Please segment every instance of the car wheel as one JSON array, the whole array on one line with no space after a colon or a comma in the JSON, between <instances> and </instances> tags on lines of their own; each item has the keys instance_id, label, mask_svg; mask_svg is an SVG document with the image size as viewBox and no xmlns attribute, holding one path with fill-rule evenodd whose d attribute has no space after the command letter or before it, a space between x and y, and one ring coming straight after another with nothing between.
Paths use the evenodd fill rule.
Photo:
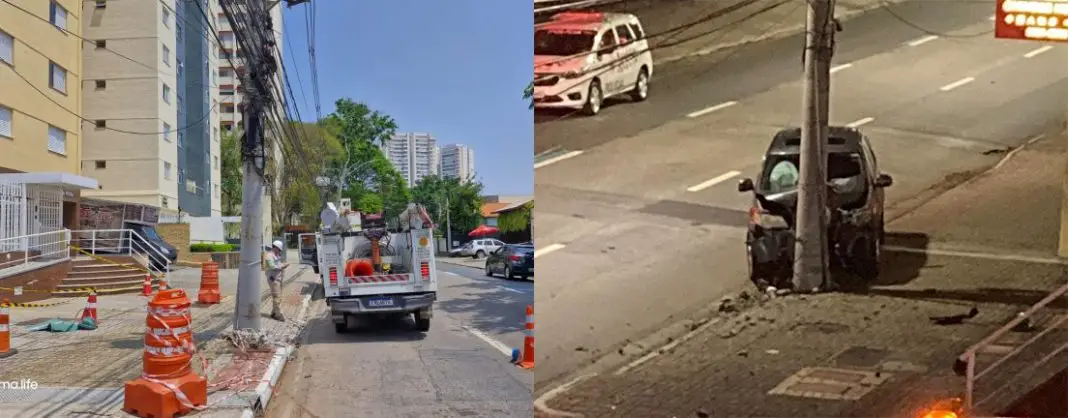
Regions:
<instances>
[{"instance_id":1,"label":"car wheel","mask_svg":"<svg viewBox=\"0 0 1068 418\"><path fill-rule=\"evenodd\" d=\"M511 280L515 277L514 276L510 266L506 266L504 270L504 275L506 279Z\"/></svg>"},{"instance_id":2,"label":"car wheel","mask_svg":"<svg viewBox=\"0 0 1068 418\"><path fill-rule=\"evenodd\" d=\"M342 333L346 333L348 330L347 322L343 322L341 323L334 323L335 327L335 332L340 334Z\"/></svg>"},{"instance_id":3,"label":"car wheel","mask_svg":"<svg viewBox=\"0 0 1068 418\"><path fill-rule=\"evenodd\" d=\"M312 268L314 273L318 275L319 273L319 266L317 265L313 265Z\"/></svg>"},{"instance_id":4,"label":"car wheel","mask_svg":"<svg viewBox=\"0 0 1068 418\"><path fill-rule=\"evenodd\" d=\"M631 96L634 101L643 101L648 98L649 80L649 75L647 67L642 67L639 72L633 89L631 92Z\"/></svg>"},{"instance_id":5,"label":"car wheel","mask_svg":"<svg viewBox=\"0 0 1068 418\"><path fill-rule=\"evenodd\" d=\"M485 275L492 278L493 274L490 263L487 261L485 268Z\"/></svg>"},{"instance_id":6,"label":"car wheel","mask_svg":"<svg viewBox=\"0 0 1068 418\"><path fill-rule=\"evenodd\" d=\"M431 326L431 318L421 318L417 311L414 315L414 317L417 330L421 332L426 332L430 330Z\"/></svg>"},{"instance_id":7,"label":"car wheel","mask_svg":"<svg viewBox=\"0 0 1068 418\"><path fill-rule=\"evenodd\" d=\"M598 79L595 79L591 81L588 89L587 100L583 110L586 115L591 116L598 114L601 109L604 97L600 83Z\"/></svg>"},{"instance_id":8,"label":"car wheel","mask_svg":"<svg viewBox=\"0 0 1068 418\"><path fill-rule=\"evenodd\" d=\"M476 259L480 259L486 256L486 254L483 250L479 250L475 253L474 258Z\"/></svg>"},{"instance_id":9,"label":"car wheel","mask_svg":"<svg viewBox=\"0 0 1068 418\"><path fill-rule=\"evenodd\" d=\"M767 280L766 273L766 269L756 263L751 253L751 249L747 244L746 249L746 261L749 279L757 288L758 292L764 292L770 284Z\"/></svg>"}]
</instances>

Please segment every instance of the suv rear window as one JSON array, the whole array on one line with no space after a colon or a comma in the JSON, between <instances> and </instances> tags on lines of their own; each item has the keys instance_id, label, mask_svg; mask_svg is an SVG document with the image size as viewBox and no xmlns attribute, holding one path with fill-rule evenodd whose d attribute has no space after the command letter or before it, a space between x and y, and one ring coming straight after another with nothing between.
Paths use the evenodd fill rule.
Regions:
<instances>
[{"instance_id":1,"label":"suv rear window","mask_svg":"<svg viewBox=\"0 0 1068 418\"><path fill-rule=\"evenodd\" d=\"M799 154L781 154L777 155L769 155L765 163L763 172L759 183L762 191L770 193L779 193L796 188L799 178L800 158ZM859 176L863 174L863 157L857 153L830 153L828 157L828 180Z\"/></svg>"}]
</instances>

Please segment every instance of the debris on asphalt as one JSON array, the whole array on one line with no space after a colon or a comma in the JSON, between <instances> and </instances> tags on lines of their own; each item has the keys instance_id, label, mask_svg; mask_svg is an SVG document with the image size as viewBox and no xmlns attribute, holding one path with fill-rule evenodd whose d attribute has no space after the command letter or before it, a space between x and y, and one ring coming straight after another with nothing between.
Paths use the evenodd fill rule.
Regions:
<instances>
[{"instance_id":1,"label":"debris on asphalt","mask_svg":"<svg viewBox=\"0 0 1068 418\"><path fill-rule=\"evenodd\" d=\"M962 324L965 320L973 318L979 314L979 311L977 307L972 307L968 313L946 316L932 316L928 318L936 325L957 325Z\"/></svg>"}]
</instances>

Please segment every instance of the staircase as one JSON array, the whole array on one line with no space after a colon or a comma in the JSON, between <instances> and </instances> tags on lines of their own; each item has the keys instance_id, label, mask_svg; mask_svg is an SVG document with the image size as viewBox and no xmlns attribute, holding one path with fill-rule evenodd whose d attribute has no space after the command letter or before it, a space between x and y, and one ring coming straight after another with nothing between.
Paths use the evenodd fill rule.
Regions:
<instances>
[{"instance_id":1,"label":"staircase","mask_svg":"<svg viewBox=\"0 0 1068 418\"><path fill-rule=\"evenodd\" d=\"M107 256L105 257L77 257L72 260L71 268L66 278L57 287L53 293L54 297L82 297L88 295L88 288L94 288L99 295L134 293L142 292L146 270L130 256ZM156 279L152 279L155 288Z\"/></svg>"}]
</instances>

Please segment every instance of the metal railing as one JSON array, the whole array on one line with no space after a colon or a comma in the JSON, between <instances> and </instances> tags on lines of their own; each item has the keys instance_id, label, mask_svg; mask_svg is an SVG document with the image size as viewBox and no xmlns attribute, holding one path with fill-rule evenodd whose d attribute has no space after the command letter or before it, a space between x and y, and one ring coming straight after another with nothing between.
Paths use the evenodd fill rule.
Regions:
<instances>
[{"instance_id":1,"label":"metal railing","mask_svg":"<svg viewBox=\"0 0 1068 418\"><path fill-rule=\"evenodd\" d=\"M66 229L14 237L0 238L0 270L28 264L32 262L47 262L67 259L70 257L69 250L71 231Z\"/></svg>"},{"instance_id":2,"label":"metal railing","mask_svg":"<svg viewBox=\"0 0 1068 418\"><path fill-rule=\"evenodd\" d=\"M150 242L140 234L133 230L127 229L105 229L103 230L79 230L71 231L70 243L74 247L91 255L122 255L135 257L140 256L145 258L145 267L153 277L167 277L171 269L171 261L165 250Z\"/></svg>"},{"instance_id":3,"label":"metal railing","mask_svg":"<svg viewBox=\"0 0 1068 418\"><path fill-rule=\"evenodd\" d=\"M1014 319L971 347L957 358L958 363L963 363L966 389L963 408L966 414L974 414L976 405L984 404L998 394L996 390L977 402L974 398L976 382L1013 357L1019 355L1024 349L1037 341L1044 336L1059 329L1063 330L1062 326L1068 319L1068 314L1062 314L1057 316L1051 321L1042 325L1041 330L1022 343L1017 344L1014 348L982 369L977 370L976 360L979 353L984 349L995 344L1001 338L1023 324L1031 324L1031 318L1039 311L1068 293L1068 283L1051 293L1027 310L1018 314ZM1048 363L1058 355L1068 349L1068 340L1040 359L1032 363L1024 370L1020 370L1017 376L1030 374L1039 367Z\"/></svg>"}]
</instances>

